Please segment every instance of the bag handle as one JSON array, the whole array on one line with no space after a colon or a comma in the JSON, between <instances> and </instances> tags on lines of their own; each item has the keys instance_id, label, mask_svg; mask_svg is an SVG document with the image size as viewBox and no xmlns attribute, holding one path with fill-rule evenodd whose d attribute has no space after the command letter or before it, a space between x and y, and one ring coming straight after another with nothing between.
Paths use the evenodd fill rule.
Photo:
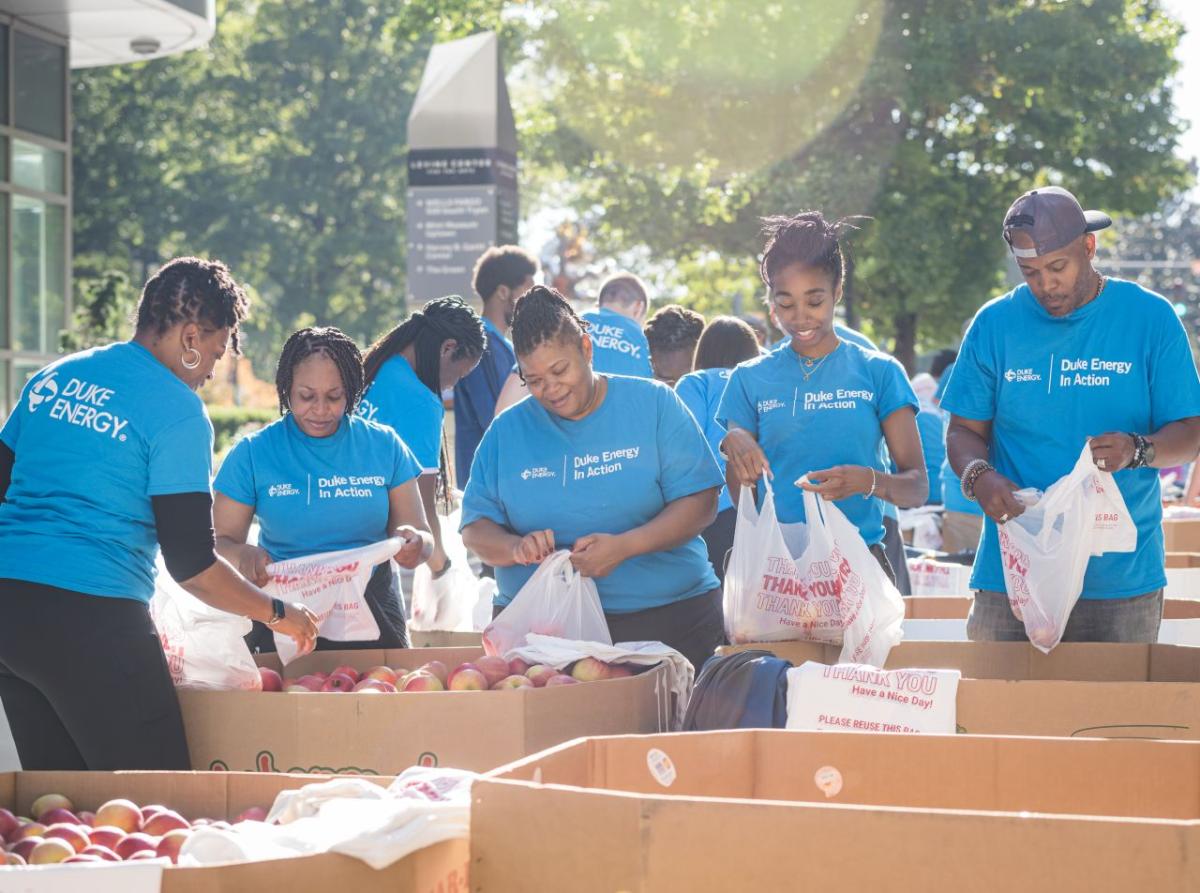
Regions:
<instances>
[{"instance_id":1,"label":"bag handle","mask_svg":"<svg viewBox=\"0 0 1200 893\"><path fill-rule=\"evenodd\" d=\"M816 523L824 526L827 522L826 515L822 503L826 500L818 494L805 489L801 485L810 481L806 473L795 481L794 485L802 490L806 519L806 523Z\"/></svg>"}]
</instances>

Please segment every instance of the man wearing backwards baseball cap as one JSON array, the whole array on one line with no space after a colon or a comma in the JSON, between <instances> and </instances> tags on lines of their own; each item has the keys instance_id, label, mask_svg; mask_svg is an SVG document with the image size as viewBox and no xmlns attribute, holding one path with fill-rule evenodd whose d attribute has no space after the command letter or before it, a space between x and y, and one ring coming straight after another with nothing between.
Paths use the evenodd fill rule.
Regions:
<instances>
[{"instance_id":1,"label":"man wearing backwards baseball cap","mask_svg":"<svg viewBox=\"0 0 1200 893\"><path fill-rule=\"evenodd\" d=\"M987 517L971 583L977 594L967 625L972 640L1024 640L1026 631L1008 606L996 528L1025 510L1012 492L1028 486L1044 490L1072 469L1086 440L1097 466L1112 472L1139 531L1136 551L1091 557L1082 594L1067 624L1063 641L1157 641L1165 579L1160 495L1156 468L1189 463L1200 452L1200 383L1183 326L1166 299L1131 282L1101 275L1093 267L1097 231L1112 224L1107 214L1086 211L1067 190L1046 186L1021 195L1005 216L1003 232L1026 283L983 306L971 324L941 405L952 415L947 434L948 455L966 496L977 500Z\"/></svg>"}]
</instances>

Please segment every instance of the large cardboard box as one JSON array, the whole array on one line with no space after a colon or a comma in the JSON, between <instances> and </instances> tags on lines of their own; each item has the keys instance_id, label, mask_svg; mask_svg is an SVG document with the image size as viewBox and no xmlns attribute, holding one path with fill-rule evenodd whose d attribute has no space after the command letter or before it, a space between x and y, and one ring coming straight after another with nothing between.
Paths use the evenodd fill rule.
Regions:
<instances>
[{"instance_id":1,"label":"large cardboard box","mask_svg":"<svg viewBox=\"0 0 1200 893\"><path fill-rule=\"evenodd\" d=\"M1200 519L1164 519L1163 527L1166 552L1200 553Z\"/></svg>"},{"instance_id":2,"label":"large cardboard box","mask_svg":"<svg viewBox=\"0 0 1200 893\"><path fill-rule=\"evenodd\" d=\"M1200 740L1200 648L1174 645L1062 643L1047 655L1024 643L903 642L892 650L885 668L942 668L962 671L957 700L957 731L971 734ZM751 649L768 650L798 665L808 660L836 665L840 647L799 642L751 644L720 649L722 653Z\"/></svg>"},{"instance_id":3,"label":"large cardboard box","mask_svg":"<svg viewBox=\"0 0 1200 893\"><path fill-rule=\"evenodd\" d=\"M655 893L706 890L934 891L1007 890L1037 891L1118 890L1191 891L1200 884L1200 745L1173 742L1064 740L769 731L765 730L580 740L494 772L474 785L471 836L472 886L475 891L556 890Z\"/></svg>"},{"instance_id":4,"label":"large cardboard box","mask_svg":"<svg viewBox=\"0 0 1200 893\"><path fill-rule=\"evenodd\" d=\"M466 647L477 648L481 647L482 639L482 632L448 631L441 630L435 631L420 631L409 629L408 634L411 647L418 648Z\"/></svg>"},{"instance_id":5,"label":"large cardboard box","mask_svg":"<svg viewBox=\"0 0 1200 893\"><path fill-rule=\"evenodd\" d=\"M443 893L468 890L469 851L466 840L454 840L421 850L380 871L346 855L328 854L206 867L169 867L162 872L162 893L264 893L277 890L289 893L323 893L332 889L365 893ZM247 773L98 772L12 772L0 774L0 806L25 815L34 799L44 793L64 793L78 809L93 810L111 798L126 798L142 805L157 803L167 805L189 819L208 818L232 819L250 806L270 807L279 792L320 780L302 776ZM52 889L95 889L105 870L82 865L69 876L75 882ZM0 890L23 890L24 869L0 870ZM391 777L375 779L381 786L391 783ZM120 889L119 885L104 887L108 890ZM51 889L40 885L29 889Z\"/></svg>"},{"instance_id":6,"label":"large cardboard box","mask_svg":"<svg viewBox=\"0 0 1200 893\"><path fill-rule=\"evenodd\" d=\"M912 596L904 598L905 608L906 619L927 620L966 619L973 603L973 597L969 595L958 596ZM1200 618L1200 600L1194 599L1164 598L1163 620L1183 620Z\"/></svg>"},{"instance_id":7,"label":"large cardboard box","mask_svg":"<svg viewBox=\"0 0 1200 893\"><path fill-rule=\"evenodd\" d=\"M503 691L406 693L401 694L291 693L180 691L179 696L193 766L197 769L334 774L394 774L416 764L485 771L582 735L662 732L669 729L673 706L662 666L633 677L562 687ZM319 651L294 661L286 670L291 677L348 664L361 671L379 665L414 669L435 658L452 667L483 654L480 648ZM261 655L260 663L280 669L275 655Z\"/></svg>"}]
</instances>

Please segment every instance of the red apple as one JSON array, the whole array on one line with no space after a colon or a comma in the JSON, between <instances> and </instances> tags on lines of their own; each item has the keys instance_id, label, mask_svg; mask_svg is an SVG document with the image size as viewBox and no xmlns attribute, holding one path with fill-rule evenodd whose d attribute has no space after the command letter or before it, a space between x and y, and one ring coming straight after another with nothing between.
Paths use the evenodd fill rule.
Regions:
<instances>
[{"instance_id":1,"label":"red apple","mask_svg":"<svg viewBox=\"0 0 1200 893\"><path fill-rule=\"evenodd\" d=\"M41 837L47 829L47 826L39 822L31 821L23 824L10 836L9 841L18 841L29 837L36 836Z\"/></svg>"},{"instance_id":2,"label":"red apple","mask_svg":"<svg viewBox=\"0 0 1200 893\"><path fill-rule=\"evenodd\" d=\"M62 794L50 793L41 796L34 800L31 806L30 813L33 818L48 825L53 822L43 819L44 814L55 809L73 812L74 808L72 801Z\"/></svg>"},{"instance_id":3,"label":"red apple","mask_svg":"<svg viewBox=\"0 0 1200 893\"><path fill-rule=\"evenodd\" d=\"M34 847L27 860L31 865L35 865L59 863L76 854L77 850L67 841L55 838L56 839L44 839Z\"/></svg>"},{"instance_id":4,"label":"red apple","mask_svg":"<svg viewBox=\"0 0 1200 893\"><path fill-rule=\"evenodd\" d=\"M558 675L558 670L552 667L545 665L536 665L529 668L525 675L532 683L536 687L544 687L551 677Z\"/></svg>"},{"instance_id":5,"label":"red apple","mask_svg":"<svg viewBox=\"0 0 1200 893\"><path fill-rule=\"evenodd\" d=\"M512 675L509 668L508 661L501 657L489 655L485 655L476 659L474 663L479 670L485 676L489 687L495 686L499 682Z\"/></svg>"},{"instance_id":6,"label":"red apple","mask_svg":"<svg viewBox=\"0 0 1200 893\"><path fill-rule=\"evenodd\" d=\"M190 836L192 832L187 829L177 829L168 832L161 838L156 849L156 856L169 858L173 865L177 863L180 849Z\"/></svg>"},{"instance_id":7,"label":"red apple","mask_svg":"<svg viewBox=\"0 0 1200 893\"><path fill-rule=\"evenodd\" d=\"M119 856L109 847L93 843L83 850L83 855L94 855L98 856L105 861L121 861Z\"/></svg>"},{"instance_id":8,"label":"red apple","mask_svg":"<svg viewBox=\"0 0 1200 893\"><path fill-rule=\"evenodd\" d=\"M15 815L10 811L6 809L0 808L0 839L8 840L11 834L17 830L21 824Z\"/></svg>"},{"instance_id":9,"label":"red apple","mask_svg":"<svg viewBox=\"0 0 1200 893\"><path fill-rule=\"evenodd\" d=\"M378 666L368 670L367 672L363 674L363 679L373 679L385 682L395 686L398 679L398 673L387 666Z\"/></svg>"},{"instance_id":10,"label":"red apple","mask_svg":"<svg viewBox=\"0 0 1200 893\"><path fill-rule=\"evenodd\" d=\"M232 826L230 822L222 820L216 820L211 822L210 827L222 830L229 830Z\"/></svg>"},{"instance_id":11,"label":"red apple","mask_svg":"<svg viewBox=\"0 0 1200 893\"><path fill-rule=\"evenodd\" d=\"M22 866L27 864L26 860L21 856L14 852L9 852L5 853L0 853L0 858L4 859L0 864L4 864L12 866Z\"/></svg>"},{"instance_id":12,"label":"red apple","mask_svg":"<svg viewBox=\"0 0 1200 893\"><path fill-rule=\"evenodd\" d=\"M297 679L295 684L301 685L311 691L320 691L325 681L324 675L308 674Z\"/></svg>"},{"instance_id":13,"label":"red apple","mask_svg":"<svg viewBox=\"0 0 1200 893\"><path fill-rule=\"evenodd\" d=\"M10 852L16 854L28 862L33 849L45 840L39 835L36 835L23 838L8 848Z\"/></svg>"},{"instance_id":14,"label":"red apple","mask_svg":"<svg viewBox=\"0 0 1200 893\"><path fill-rule=\"evenodd\" d=\"M473 662L465 662L458 665L451 671L450 671L446 680L446 685L449 687L453 682L456 675L467 670L479 672L478 668Z\"/></svg>"},{"instance_id":15,"label":"red apple","mask_svg":"<svg viewBox=\"0 0 1200 893\"><path fill-rule=\"evenodd\" d=\"M312 693L315 691L306 686L298 684L294 684L286 687L284 692L293 693Z\"/></svg>"},{"instance_id":16,"label":"red apple","mask_svg":"<svg viewBox=\"0 0 1200 893\"><path fill-rule=\"evenodd\" d=\"M348 676L356 683L360 680L361 677L359 671L352 667L347 665L343 665L336 668L332 671L330 675L342 674Z\"/></svg>"},{"instance_id":17,"label":"red apple","mask_svg":"<svg viewBox=\"0 0 1200 893\"><path fill-rule=\"evenodd\" d=\"M138 831L130 834L119 842L116 847L115 852L122 860L128 860L136 853L143 851L155 852L158 842L158 838Z\"/></svg>"},{"instance_id":18,"label":"red apple","mask_svg":"<svg viewBox=\"0 0 1200 893\"><path fill-rule=\"evenodd\" d=\"M509 674L514 675L527 675L527 672L533 665L521 658L517 657L509 660Z\"/></svg>"},{"instance_id":19,"label":"red apple","mask_svg":"<svg viewBox=\"0 0 1200 893\"><path fill-rule=\"evenodd\" d=\"M129 833L140 830L143 816L141 810L131 801L124 799L114 799L105 803L97 810L95 822L97 826L108 825Z\"/></svg>"},{"instance_id":20,"label":"red apple","mask_svg":"<svg viewBox=\"0 0 1200 893\"><path fill-rule=\"evenodd\" d=\"M430 673L424 671L420 671L411 675L406 681L403 690L406 692L427 692L444 691L445 687L442 681L436 676Z\"/></svg>"},{"instance_id":21,"label":"red apple","mask_svg":"<svg viewBox=\"0 0 1200 893\"><path fill-rule=\"evenodd\" d=\"M445 664L439 660L428 661L417 670L429 673L437 678L445 686L448 682L448 670Z\"/></svg>"},{"instance_id":22,"label":"red apple","mask_svg":"<svg viewBox=\"0 0 1200 893\"><path fill-rule=\"evenodd\" d=\"M545 687L555 687L565 685L570 685L579 684L579 681L573 677L565 674L557 674L545 682Z\"/></svg>"},{"instance_id":23,"label":"red apple","mask_svg":"<svg viewBox=\"0 0 1200 893\"><path fill-rule=\"evenodd\" d=\"M92 844L115 850L116 845L126 836L126 832L119 828L111 826L99 826L92 829L90 833L90 840Z\"/></svg>"},{"instance_id":24,"label":"red apple","mask_svg":"<svg viewBox=\"0 0 1200 893\"><path fill-rule=\"evenodd\" d=\"M450 676L449 689L453 691L486 691L489 686L486 678L482 672L472 667L464 667L457 670Z\"/></svg>"},{"instance_id":25,"label":"red apple","mask_svg":"<svg viewBox=\"0 0 1200 893\"><path fill-rule=\"evenodd\" d=\"M519 675L509 675L492 686L492 690L496 690L526 688L533 688L533 684L527 677Z\"/></svg>"},{"instance_id":26,"label":"red apple","mask_svg":"<svg viewBox=\"0 0 1200 893\"><path fill-rule=\"evenodd\" d=\"M369 691L387 693L393 693L397 691L395 684L376 678L363 678L354 688L354 692Z\"/></svg>"},{"instance_id":27,"label":"red apple","mask_svg":"<svg viewBox=\"0 0 1200 893\"><path fill-rule=\"evenodd\" d=\"M56 824L61 824L80 825L84 824L80 818L70 810L62 808L53 808L40 815L38 820L42 823L48 826Z\"/></svg>"},{"instance_id":28,"label":"red apple","mask_svg":"<svg viewBox=\"0 0 1200 893\"><path fill-rule=\"evenodd\" d=\"M81 811L77 814L81 823L89 827L93 827L95 823L95 813L88 811Z\"/></svg>"},{"instance_id":29,"label":"red apple","mask_svg":"<svg viewBox=\"0 0 1200 893\"><path fill-rule=\"evenodd\" d=\"M132 854L126 861L133 861L150 860L158 858L156 850L141 850Z\"/></svg>"},{"instance_id":30,"label":"red apple","mask_svg":"<svg viewBox=\"0 0 1200 893\"><path fill-rule=\"evenodd\" d=\"M80 863L99 863L106 860L95 854L86 854L81 853L70 856L61 863L63 864Z\"/></svg>"},{"instance_id":31,"label":"red apple","mask_svg":"<svg viewBox=\"0 0 1200 893\"><path fill-rule=\"evenodd\" d=\"M593 657L587 657L575 662L571 675L580 682L598 681L609 678L610 668L608 664Z\"/></svg>"},{"instance_id":32,"label":"red apple","mask_svg":"<svg viewBox=\"0 0 1200 893\"><path fill-rule=\"evenodd\" d=\"M262 683L262 691L267 692L278 692L283 690L283 681L279 673L270 668L260 667L259 672Z\"/></svg>"},{"instance_id":33,"label":"red apple","mask_svg":"<svg viewBox=\"0 0 1200 893\"><path fill-rule=\"evenodd\" d=\"M349 692L354 689L356 682L354 678L343 673L338 672L330 675L323 685L321 691L324 692Z\"/></svg>"},{"instance_id":34,"label":"red apple","mask_svg":"<svg viewBox=\"0 0 1200 893\"><path fill-rule=\"evenodd\" d=\"M142 830L151 836L160 837L171 831L178 830L187 830L191 827L187 820L174 811L167 810L156 814L145 821Z\"/></svg>"},{"instance_id":35,"label":"red apple","mask_svg":"<svg viewBox=\"0 0 1200 893\"><path fill-rule=\"evenodd\" d=\"M631 677L635 674L630 666L621 664L609 665L609 674L607 678L611 679L620 678Z\"/></svg>"},{"instance_id":36,"label":"red apple","mask_svg":"<svg viewBox=\"0 0 1200 893\"><path fill-rule=\"evenodd\" d=\"M266 820L268 814L268 810L261 806L253 806L238 814L234 821L235 823L246 821L257 821L262 822Z\"/></svg>"},{"instance_id":37,"label":"red apple","mask_svg":"<svg viewBox=\"0 0 1200 893\"><path fill-rule=\"evenodd\" d=\"M80 852L88 846L90 842L86 827L73 824L60 823L50 826L42 836L47 840L52 839L62 839L71 845L76 852Z\"/></svg>"}]
</instances>

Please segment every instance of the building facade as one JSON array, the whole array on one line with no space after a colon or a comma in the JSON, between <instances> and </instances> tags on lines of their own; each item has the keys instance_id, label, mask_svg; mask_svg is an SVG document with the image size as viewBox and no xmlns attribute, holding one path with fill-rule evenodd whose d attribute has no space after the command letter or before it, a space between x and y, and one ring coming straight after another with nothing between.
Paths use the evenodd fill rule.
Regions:
<instances>
[{"instance_id":1,"label":"building facade","mask_svg":"<svg viewBox=\"0 0 1200 893\"><path fill-rule=\"evenodd\" d=\"M110 0L102 5L86 0L0 0L0 419L7 415L27 378L58 355L60 336L71 320L71 154L70 69L124 63L169 55L206 44L215 31L215 0Z\"/></svg>"}]
</instances>

